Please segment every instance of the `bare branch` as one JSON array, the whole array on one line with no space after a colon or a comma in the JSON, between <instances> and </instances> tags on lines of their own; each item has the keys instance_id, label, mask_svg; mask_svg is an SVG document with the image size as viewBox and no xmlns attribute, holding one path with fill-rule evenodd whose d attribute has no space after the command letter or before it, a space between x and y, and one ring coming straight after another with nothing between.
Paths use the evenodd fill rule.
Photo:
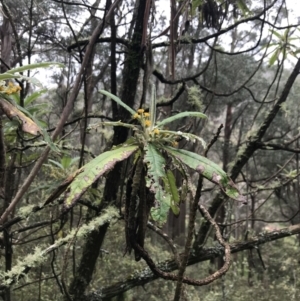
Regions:
<instances>
[{"instance_id":1,"label":"bare branch","mask_svg":"<svg viewBox=\"0 0 300 301\"><path fill-rule=\"evenodd\" d=\"M88 294L84 299L84 301L99 301L103 298L111 298L138 286L144 285L158 278L158 276L153 274L149 268L147 268L135 273L130 279L129 279L101 289L93 293ZM237 253L246 250L250 250L260 245L286 237L292 236L300 233L300 224L299 224L279 230L262 233L245 241L237 242L229 244L231 254ZM189 257L187 265L191 265L213 259L224 255L224 248L220 246L221 247L205 248L193 254ZM170 272L176 270L178 267L175 260L168 260L158 264L159 268L166 272Z\"/></svg>"}]
</instances>

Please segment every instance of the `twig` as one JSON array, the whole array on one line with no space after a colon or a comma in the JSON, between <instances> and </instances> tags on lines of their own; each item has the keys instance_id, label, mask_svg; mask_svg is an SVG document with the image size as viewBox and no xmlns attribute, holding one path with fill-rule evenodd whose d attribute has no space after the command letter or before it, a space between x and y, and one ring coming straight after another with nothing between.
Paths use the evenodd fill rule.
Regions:
<instances>
[{"instance_id":1,"label":"twig","mask_svg":"<svg viewBox=\"0 0 300 301\"><path fill-rule=\"evenodd\" d=\"M217 271L211 275L206 278L208 282L206 283L209 283L219 278L227 272L230 266L231 253L230 246L223 238L221 234L220 229L218 225L214 219L211 216L205 207L201 204L198 205L199 210L201 213L206 219L206 220L210 222L214 228L216 232L216 237L218 241L224 248L224 254L225 252L224 261L224 265Z\"/></svg>"},{"instance_id":2,"label":"twig","mask_svg":"<svg viewBox=\"0 0 300 301\"><path fill-rule=\"evenodd\" d=\"M171 249L174 255L174 259L175 261L178 265L179 268L180 264L180 259L178 251L176 247L176 246L171 238L159 228L150 222L148 221L147 225L148 227L149 228L155 232L160 236L167 242Z\"/></svg>"},{"instance_id":3,"label":"twig","mask_svg":"<svg viewBox=\"0 0 300 301\"><path fill-rule=\"evenodd\" d=\"M207 157L208 152L215 142L216 142L220 135L221 131L223 127L223 124L221 124L218 129L217 132L213 138L207 146L205 152L204 151L204 156Z\"/></svg>"},{"instance_id":4,"label":"twig","mask_svg":"<svg viewBox=\"0 0 300 301\"><path fill-rule=\"evenodd\" d=\"M188 229L188 234L186 240L184 253L182 257L181 263L179 267L177 284L174 297L174 301L180 301L183 290L183 280L188 260L192 246L192 242L195 228L195 222L196 218L197 208L201 195L201 193L203 185L203 179L202 175L199 175L198 183L197 188L196 194L192 203L190 207L190 213Z\"/></svg>"}]
</instances>

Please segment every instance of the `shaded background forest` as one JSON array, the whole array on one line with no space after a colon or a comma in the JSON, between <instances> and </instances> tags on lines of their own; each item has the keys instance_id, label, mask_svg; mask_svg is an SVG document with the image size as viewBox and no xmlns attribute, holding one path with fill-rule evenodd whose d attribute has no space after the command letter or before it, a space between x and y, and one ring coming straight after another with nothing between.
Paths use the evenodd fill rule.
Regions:
<instances>
[{"instance_id":1,"label":"shaded background forest","mask_svg":"<svg viewBox=\"0 0 300 301\"><path fill-rule=\"evenodd\" d=\"M201 200L218 224L233 253L230 270L225 276L205 287L185 286L180 300L298 300L300 296L299 267L300 200L299 173L299 102L300 82L297 78L300 68L298 57L299 26L287 1L226 0L140 1L80 1L41 0L2 1L1 34L1 73L20 65L50 61L64 64L64 68L28 71L23 75L39 78L48 90L36 88L31 82L19 81L21 88L18 104L31 113L55 140L59 152L49 151L42 136L34 137L22 132L17 121L1 115L1 238L0 296L5 300L174 300L176 283L156 278L143 261L135 262L134 257L125 253L126 247L123 218L125 190L129 167L125 163L117 165L106 177L95 182L70 211L63 211L64 194L50 195L59 185L79 168L106 150L125 141L129 134L125 128L104 126L101 121L131 121L131 116L121 107L100 93L100 89L107 90L135 109L149 107L149 83L156 86L158 118L162 119L177 112L188 111L204 112L208 117L206 121L187 118L170 126L172 130L188 131L201 137L208 143L217 137L208 154L208 158L223 168L233 180L247 200L248 206L226 198L216 186L204 180ZM190 203L197 188L197 175L190 172L189 192L181 204L178 218L170 212L167 223L160 230L149 224L145 247L163 271L176 270L173 247L183 253L190 211ZM191 278L202 279L223 265L223 252L207 222L198 213L192 249L186 274ZM203 145L180 140L179 146L203 155ZM184 180L177 174L178 183ZM167 234L167 242L161 231Z\"/></svg>"}]
</instances>

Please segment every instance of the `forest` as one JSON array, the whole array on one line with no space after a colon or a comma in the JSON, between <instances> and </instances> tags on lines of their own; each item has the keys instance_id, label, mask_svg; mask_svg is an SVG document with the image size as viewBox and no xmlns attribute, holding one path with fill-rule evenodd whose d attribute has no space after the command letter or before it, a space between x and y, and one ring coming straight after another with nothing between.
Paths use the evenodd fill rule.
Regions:
<instances>
[{"instance_id":1,"label":"forest","mask_svg":"<svg viewBox=\"0 0 300 301\"><path fill-rule=\"evenodd\" d=\"M0 296L3 301L143 301L206 301L299 300L300 296L300 108L299 104L300 82L300 18L293 0L77 0L0 0L0 35L1 39L0 82L0 243L1 250Z\"/></svg>"}]
</instances>

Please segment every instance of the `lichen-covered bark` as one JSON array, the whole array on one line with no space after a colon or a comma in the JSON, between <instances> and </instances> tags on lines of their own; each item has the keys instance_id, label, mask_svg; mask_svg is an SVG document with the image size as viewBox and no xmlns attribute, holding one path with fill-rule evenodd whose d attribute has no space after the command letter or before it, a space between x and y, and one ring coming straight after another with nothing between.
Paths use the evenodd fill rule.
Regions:
<instances>
[{"instance_id":1,"label":"lichen-covered bark","mask_svg":"<svg viewBox=\"0 0 300 301\"><path fill-rule=\"evenodd\" d=\"M77 268L75 277L70 286L69 290L69 294L74 297L73 301L81 301L83 297L86 288L89 284L92 279L92 277L97 259L100 253L100 249L104 239L109 224L105 224L99 229L93 231L87 236L83 251L81 260L78 268Z\"/></svg>"},{"instance_id":2,"label":"lichen-covered bark","mask_svg":"<svg viewBox=\"0 0 300 301\"><path fill-rule=\"evenodd\" d=\"M1 206L3 206L3 202L5 201L5 192L6 174L6 162L5 157L6 159L5 152L5 147L3 129L2 122L2 118L0 115L0 196ZM0 114L2 114L1 108L0 110Z\"/></svg>"},{"instance_id":3,"label":"lichen-covered bark","mask_svg":"<svg viewBox=\"0 0 300 301\"><path fill-rule=\"evenodd\" d=\"M10 199L10 195L7 194L6 185L7 185L6 154L4 138L4 134L2 124L2 116L0 116L0 203L1 208L0 211L0 215L8 207ZM12 47L12 29L10 21L3 13L3 22L0 28L1 46L1 57L2 63L0 67L0 72L2 73L8 70L10 66L10 62ZM5 271L11 270L12 262L12 245L10 237L10 231L8 228L4 233L5 260ZM6 288L3 299L6 301L10 301L11 299L10 288ZM0 109L0 115L3 115L2 109ZM10 175L10 179L14 177Z\"/></svg>"},{"instance_id":4,"label":"lichen-covered bark","mask_svg":"<svg viewBox=\"0 0 300 301\"><path fill-rule=\"evenodd\" d=\"M124 67L122 74L122 80L123 80L121 93L120 93L122 101L131 107L134 106L140 71L143 63L143 50L141 47L143 28L143 21L146 4L146 0L140 0L137 10L137 14L134 18L135 22L133 37L131 42L127 49L127 55L125 56ZM118 190L116 189L119 185L121 173L121 164L117 164L113 171L108 175L107 182L104 193L104 199L109 201L116 199ZM123 127L114 127L113 145L117 145L124 142L126 139L129 131ZM119 108L117 120L127 120L131 117L128 111L121 107ZM109 183L115 183L112 185Z\"/></svg>"}]
</instances>

